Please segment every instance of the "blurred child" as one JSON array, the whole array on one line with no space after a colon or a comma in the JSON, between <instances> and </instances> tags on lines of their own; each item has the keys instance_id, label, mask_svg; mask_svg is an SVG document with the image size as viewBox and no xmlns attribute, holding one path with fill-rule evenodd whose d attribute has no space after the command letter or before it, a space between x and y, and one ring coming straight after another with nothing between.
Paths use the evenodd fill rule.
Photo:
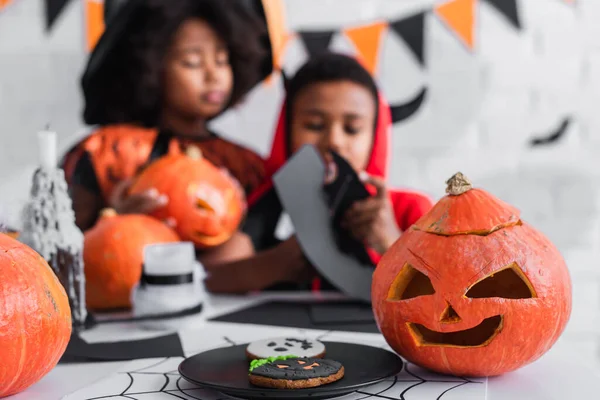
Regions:
<instances>
[{"instance_id":1,"label":"blurred child","mask_svg":"<svg viewBox=\"0 0 600 400\"><path fill-rule=\"evenodd\" d=\"M108 23L107 29L95 50L82 81L86 103L83 117L88 125L100 125L96 130L68 153L63 164L71 190L77 225L85 231L94 225L102 208L111 206L119 213L148 213L169 201L166 197L152 190L142 195L126 195L132 178L145 165L175 148L183 150L190 144L199 146L205 158L226 170L238 180L246 193L252 192L265 179L264 160L252 151L220 137L208 128L208 122L239 102L248 91L263 78L262 64L267 56L263 44L265 25L237 1L205 0L129 0Z\"/></svg>"},{"instance_id":2,"label":"blurred child","mask_svg":"<svg viewBox=\"0 0 600 400\"><path fill-rule=\"evenodd\" d=\"M390 109L380 94L372 77L354 58L339 54L327 53L308 61L288 83L286 101L281 112L270 155L266 163L267 175L271 176L286 163L289 157L306 144L314 145L326 161L331 159L328 153L332 150L344 157L363 179L372 196L365 200L354 203L344 216L342 225L353 236L366 245L371 259L375 265L382 255L400 236L402 232L407 229L432 207L432 202L424 195L415 192L394 190L387 187L391 122ZM266 183L249 197L250 210L244 230L252 239L258 253L255 257L236 262L212 266L207 283L207 289L217 292L244 292L249 290L306 288L321 289L329 286L317 277L305 259L294 236L287 238L280 233L283 209L269 178ZM329 161L329 173L336 173Z\"/></svg>"}]
</instances>

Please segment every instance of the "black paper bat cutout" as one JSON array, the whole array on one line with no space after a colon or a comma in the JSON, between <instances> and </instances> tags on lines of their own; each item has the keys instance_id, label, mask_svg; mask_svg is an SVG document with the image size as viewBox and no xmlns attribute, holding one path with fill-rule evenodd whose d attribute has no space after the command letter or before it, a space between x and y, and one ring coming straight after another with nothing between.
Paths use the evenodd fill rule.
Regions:
<instances>
[{"instance_id":1,"label":"black paper bat cutout","mask_svg":"<svg viewBox=\"0 0 600 400\"><path fill-rule=\"evenodd\" d=\"M428 92L428 87L423 87L415 97L407 102L403 104L395 105L391 105L392 121L394 123L400 122L410 117L418 111L421 107L425 99Z\"/></svg>"},{"instance_id":2,"label":"black paper bat cutout","mask_svg":"<svg viewBox=\"0 0 600 400\"><path fill-rule=\"evenodd\" d=\"M557 141L566 134L566 132L572 121L571 117L567 116L563 120L555 131L552 132L533 139L529 142L532 147L538 146L545 145L553 143Z\"/></svg>"}]
</instances>

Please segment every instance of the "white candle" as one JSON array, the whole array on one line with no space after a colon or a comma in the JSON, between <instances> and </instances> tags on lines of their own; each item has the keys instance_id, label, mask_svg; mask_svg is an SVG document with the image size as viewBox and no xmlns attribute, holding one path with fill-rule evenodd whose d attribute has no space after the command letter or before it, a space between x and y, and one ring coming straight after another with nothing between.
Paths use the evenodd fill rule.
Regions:
<instances>
[{"instance_id":1,"label":"white candle","mask_svg":"<svg viewBox=\"0 0 600 400\"><path fill-rule=\"evenodd\" d=\"M56 133L51 131L42 131L38 133L38 144L39 158L40 166L45 169L55 169L57 165L57 140Z\"/></svg>"}]
</instances>

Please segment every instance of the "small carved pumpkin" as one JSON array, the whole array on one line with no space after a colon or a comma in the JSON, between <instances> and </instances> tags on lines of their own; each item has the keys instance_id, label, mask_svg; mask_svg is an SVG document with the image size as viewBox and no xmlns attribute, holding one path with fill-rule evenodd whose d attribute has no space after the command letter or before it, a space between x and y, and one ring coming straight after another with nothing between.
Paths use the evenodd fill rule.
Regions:
<instances>
[{"instance_id":1,"label":"small carved pumpkin","mask_svg":"<svg viewBox=\"0 0 600 400\"><path fill-rule=\"evenodd\" d=\"M102 212L99 220L96 225L85 233L84 246L84 256L86 283L86 298L88 308L97 310L106 309L127 308L131 306L130 295L133 288L139 281L142 273L143 251L145 245L180 241L178 235L170 228L163 223L149 216L141 215L117 215L113 209L107 209Z\"/></svg>"},{"instance_id":2,"label":"small carved pumpkin","mask_svg":"<svg viewBox=\"0 0 600 400\"><path fill-rule=\"evenodd\" d=\"M0 313L0 349L2 356L0 367L0 398L12 395L23 391L41 379L54 368L65 351L70 338L72 327L71 314L68 298L62 285L46 261L32 249L5 234L0 233Z\"/></svg>"},{"instance_id":3,"label":"small carved pumpkin","mask_svg":"<svg viewBox=\"0 0 600 400\"><path fill-rule=\"evenodd\" d=\"M235 180L204 158L197 147L189 146L186 154L172 153L162 157L148 166L138 177L130 190L133 195L154 188L169 198L168 204L152 213L157 218L163 220L171 218L177 223L175 228L182 240L194 242L198 248L209 248L225 243L237 230L246 211L246 202L243 192Z\"/></svg>"},{"instance_id":4,"label":"small carved pumpkin","mask_svg":"<svg viewBox=\"0 0 600 400\"><path fill-rule=\"evenodd\" d=\"M447 195L403 235L382 258L373 275L372 304L379 329L394 350L411 362L440 373L471 376L492 376L515 370L539 358L556 342L567 324L571 310L571 283L567 267L560 253L545 236L521 220L519 211L483 190L474 188L460 172L448 181Z\"/></svg>"}]
</instances>

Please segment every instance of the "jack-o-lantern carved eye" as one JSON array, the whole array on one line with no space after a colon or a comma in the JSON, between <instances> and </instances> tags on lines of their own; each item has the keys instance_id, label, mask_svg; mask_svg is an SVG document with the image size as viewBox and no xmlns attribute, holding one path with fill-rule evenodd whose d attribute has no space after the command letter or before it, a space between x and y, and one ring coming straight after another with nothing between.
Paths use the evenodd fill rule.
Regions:
<instances>
[{"instance_id":1,"label":"jack-o-lantern carved eye","mask_svg":"<svg viewBox=\"0 0 600 400\"><path fill-rule=\"evenodd\" d=\"M395 279L390 288L388 294L388 300L392 300L396 301L401 300L405 300L425 295L431 295L435 293L433 286L429 278L424 274L407 263L402 269Z\"/></svg>"},{"instance_id":2,"label":"jack-o-lantern carved eye","mask_svg":"<svg viewBox=\"0 0 600 400\"><path fill-rule=\"evenodd\" d=\"M196 207L199 209L201 209L209 211L214 211L212 207L208 202L203 199L196 199Z\"/></svg>"},{"instance_id":3,"label":"jack-o-lantern carved eye","mask_svg":"<svg viewBox=\"0 0 600 400\"><path fill-rule=\"evenodd\" d=\"M518 299L533 298L537 297L535 290L516 262L508 266L492 274L477 282L468 289L465 295L468 298L489 298L494 297L510 299Z\"/></svg>"}]
</instances>

